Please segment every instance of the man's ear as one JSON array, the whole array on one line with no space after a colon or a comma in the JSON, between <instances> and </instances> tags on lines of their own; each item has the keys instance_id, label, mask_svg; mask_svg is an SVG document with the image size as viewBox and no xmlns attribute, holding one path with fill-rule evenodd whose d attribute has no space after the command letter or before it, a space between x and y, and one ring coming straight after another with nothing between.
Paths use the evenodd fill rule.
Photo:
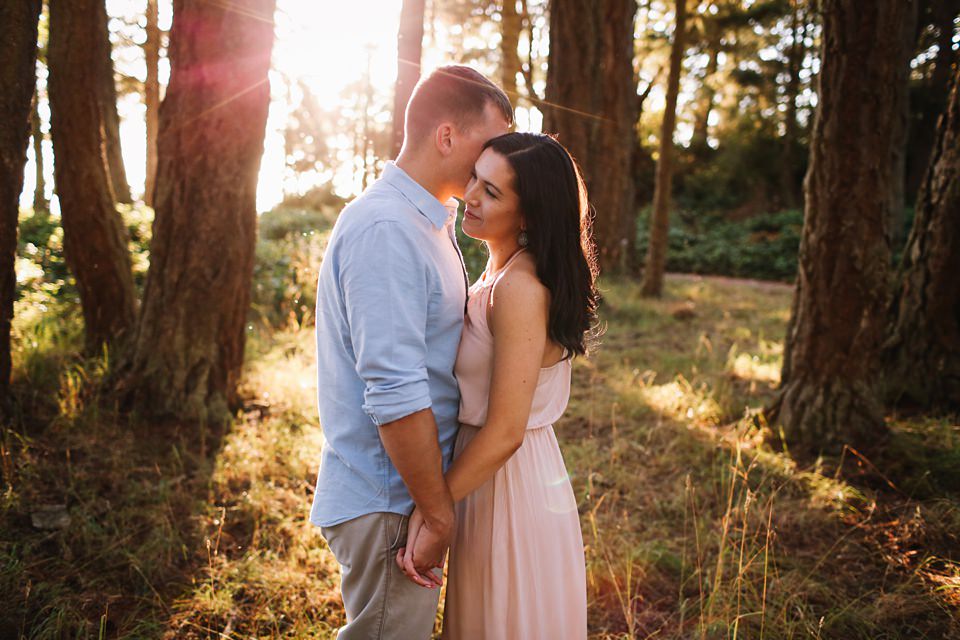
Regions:
<instances>
[{"instance_id":1,"label":"man's ear","mask_svg":"<svg viewBox=\"0 0 960 640\"><path fill-rule=\"evenodd\" d=\"M443 156L447 156L452 152L453 146L453 142L454 128L452 124L444 122L438 126L435 133L435 143L438 150Z\"/></svg>"}]
</instances>

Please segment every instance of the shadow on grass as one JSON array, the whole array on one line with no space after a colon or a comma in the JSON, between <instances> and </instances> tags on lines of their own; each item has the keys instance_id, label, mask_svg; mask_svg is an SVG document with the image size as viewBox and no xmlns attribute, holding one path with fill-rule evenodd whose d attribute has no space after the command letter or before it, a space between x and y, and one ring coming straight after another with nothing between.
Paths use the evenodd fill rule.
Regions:
<instances>
[{"instance_id":1,"label":"shadow on grass","mask_svg":"<svg viewBox=\"0 0 960 640\"><path fill-rule=\"evenodd\" d=\"M203 540L195 516L206 495L212 467L209 456L220 447L223 432L174 424L144 426L129 424L107 410L89 407L69 420L53 419L45 424L32 421L4 430L4 516L0 536L0 597L4 603L0 624L0 636L12 638L159 637L174 599L193 581L198 562L193 551ZM51 505L63 505L69 520L59 523L62 528L38 529L33 521L36 513Z\"/></svg>"},{"instance_id":2,"label":"shadow on grass","mask_svg":"<svg viewBox=\"0 0 960 640\"><path fill-rule=\"evenodd\" d=\"M247 409L227 428L177 424L137 424L114 413L97 386L105 369L94 359L47 363L45 376L24 377L15 391L22 400L19 421L4 427L2 444L3 474L3 514L0 541L0 638L218 638L235 634L326 638L342 616L332 583L336 575L323 545L305 518L313 482L303 464L291 470L289 461L302 462L293 452L310 423L303 416L260 398L250 398ZM35 528L32 516L49 505L64 505L69 520L50 530Z\"/></svg>"},{"instance_id":3,"label":"shadow on grass","mask_svg":"<svg viewBox=\"0 0 960 640\"><path fill-rule=\"evenodd\" d=\"M895 425L895 432L922 448L871 463L899 489L893 492L848 457L840 474L815 465L807 469L766 447L754 416L771 396L790 288L751 287L701 278L671 278L664 301L641 301L632 282L605 283L607 332L594 357L577 363L570 407L556 428L578 500L587 554L590 638L788 638L889 639L958 637L956 539L960 526L955 498L950 497L953 427L911 419ZM0 637L147 637L190 638L255 637L329 638L342 619L335 562L306 519L322 437L314 412L315 373L309 327L252 344L246 375L247 406L228 430L213 432L177 424L146 428L119 421L96 395L97 363L57 363L48 375L23 378L24 418L3 434L4 518L0 530ZM38 505L66 503L72 521L65 530L34 530L29 518Z\"/></svg>"},{"instance_id":4,"label":"shadow on grass","mask_svg":"<svg viewBox=\"0 0 960 640\"><path fill-rule=\"evenodd\" d=\"M687 277L668 280L668 295L662 301L642 301L631 283L609 282L604 344L591 360L577 364L571 409L557 430L579 499L587 546L591 635L597 638L960 638L956 537L960 529L956 498L916 494L892 496L860 482L848 473L827 473L820 465L800 469L792 459L767 448L757 411L773 395L772 382L763 370L746 368L741 353L755 363L776 352L765 343L776 334L781 311L789 304L790 289L736 289L736 283L698 278L694 289ZM931 455L949 467L957 451L941 447L910 459L901 477L926 485L952 480L932 471Z\"/></svg>"}]
</instances>

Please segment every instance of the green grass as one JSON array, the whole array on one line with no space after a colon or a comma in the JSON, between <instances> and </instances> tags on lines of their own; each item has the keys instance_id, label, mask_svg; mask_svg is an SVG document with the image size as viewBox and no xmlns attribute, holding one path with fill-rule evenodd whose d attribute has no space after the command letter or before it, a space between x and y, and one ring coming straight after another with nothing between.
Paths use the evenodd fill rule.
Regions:
<instances>
[{"instance_id":1,"label":"green grass","mask_svg":"<svg viewBox=\"0 0 960 640\"><path fill-rule=\"evenodd\" d=\"M764 443L770 433L759 414L777 382L791 294L788 286L670 275L663 300L645 301L632 281L603 282L605 332L592 358L576 363L572 403L556 428L579 504L587 555L590 638L655 638L820 638L853 639L960 638L960 514L955 481L960 429L946 418L890 416L894 439L883 459L864 460L851 451L842 461L823 460L804 468ZM323 435L316 416L312 328L299 319L274 332L259 324L252 334L244 383L245 407L223 432L183 424L141 425L117 415L100 383L110 366L109 355L84 360L76 356L80 336L75 315L71 321L18 320L15 379L21 411L0 442L3 477L0 529L0 638L330 638L344 617L337 593L337 564L307 517ZM41 531L31 527L30 515L38 505L66 503L72 521L65 530Z\"/></svg>"}]
</instances>

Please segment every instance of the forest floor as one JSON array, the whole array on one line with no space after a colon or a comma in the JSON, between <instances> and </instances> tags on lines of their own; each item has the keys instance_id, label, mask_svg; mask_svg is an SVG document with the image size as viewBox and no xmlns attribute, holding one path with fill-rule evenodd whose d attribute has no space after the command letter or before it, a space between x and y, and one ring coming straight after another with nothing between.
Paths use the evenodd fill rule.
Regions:
<instances>
[{"instance_id":1,"label":"forest floor","mask_svg":"<svg viewBox=\"0 0 960 640\"><path fill-rule=\"evenodd\" d=\"M587 551L590 638L806 638L855 639L960 638L960 430L956 418L889 415L892 436L881 455L871 460L851 449L840 459L800 463L768 443L770 432L758 412L775 394L792 291L791 286L671 274L663 300L645 301L633 281L603 282L605 332L594 356L576 363L570 408L556 427L578 501ZM307 517L323 438L316 414L312 327L251 335L244 387L245 407L225 430L175 424L148 427L117 415L100 391L110 358L80 359L66 355L77 336L59 337L56 323L46 323L22 339L16 378L22 412L19 427L4 429L0 452L3 476L0 528L0 638L331 638L344 617L337 592L337 564Z\"/></svg>"}]
</instances>

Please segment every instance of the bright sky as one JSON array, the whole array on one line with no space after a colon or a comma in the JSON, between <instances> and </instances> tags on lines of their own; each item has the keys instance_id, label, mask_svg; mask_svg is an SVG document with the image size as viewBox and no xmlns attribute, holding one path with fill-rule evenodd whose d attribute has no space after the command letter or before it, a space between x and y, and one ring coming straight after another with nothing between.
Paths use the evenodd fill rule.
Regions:
<instances>
[{"instance_id":1,"label":"bright sky","mask_svg":"<svg viewBox=\"0 0 960 640\"><path fill-rule=\"evenodd\" d=\"M275 41L271 76L272 98L259 182L257 207L259 211L267 210L279 202L283 195L284 166L283 129L288 109L285 84L277 71L288 77L303 79L323 107L333 107L344 87L364 76L369 54L371 82L377 93L390 93L396 74L396 40L401 0L278 0ZM135 196L142 193L145 173L145 136L144 107L138 95L127 95L117 104L121 115L121 141L128 179ZM144 0L108 0L107 7L111 18L142 19L145 6ZM114 62L121 71L144 79L145 67L135 47L127 60L119 50ZM34 157L30 148L21 205L30 207L35 181ZM48 139L44 150L48 195L53 191L52 148ZM334 178L339 190L347 193L352 187L349 167L345 167L345 174ZM169 0L161 0L161 28L169 29L171 15ZM49 122L48 106L42 103L41 112L44 121ZM161 81L166 82L167 69L161 69ZM116 30L118 22L111 25Z\"/></svg>"}]
</instances>

